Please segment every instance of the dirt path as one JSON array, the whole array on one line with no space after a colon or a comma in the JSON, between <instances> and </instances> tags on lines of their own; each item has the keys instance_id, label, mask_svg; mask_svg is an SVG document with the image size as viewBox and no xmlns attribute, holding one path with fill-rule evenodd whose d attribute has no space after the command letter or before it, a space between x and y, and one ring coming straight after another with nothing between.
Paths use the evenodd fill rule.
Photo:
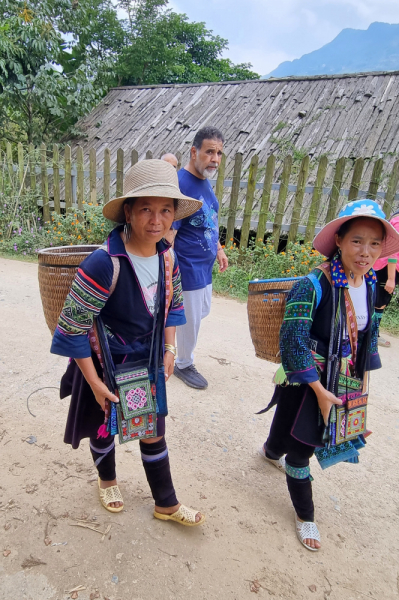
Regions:
<instances>
[{"instance_id":1,"label":"dirt path","mask_svg":"<svg viewBox=\"0 0 399 600\"><path fill-rule=\"evenodd\" d=\"M55 388L33 394L29 405L36 418L27 413L26 398L35 388L58 385L67 360L49 354L50 334L44 322L37 282L37 265L0 259L0 319L1 335L0 364L0 443L1 461L0 502L0 600L58 600L74 597L84 600L96 598L115 600L243 600L257 597L318 600L393 599L398 597L398 549L399 545L398 474L399 421L398 364L399 340L391 337L392 349L381 349L384 368L372 375L369 426L374 432L357 466L342 464L323 472L312 458L317 522L321 531L323 548L318 554L306 551L297 541L284 477L264 463L256 451L266 436L272 415L257 416L253 413L265 406L272 393L271 379L276 366L255 358L247 325L246 306L227 299L214 298L211 316L203 323L196 361L200 371L209 378L209 389L204 392L191 390L173 377L169 384L170 415L167 420L167 433L174 479L179 499L206 512L207 521L203 528L192 529L153 520L151 500L136 442L117 448L118 474L127 509L119 515L111 515L100 506L87 441L75 452L63 443L63 431L68 405L59 399ZM101 532L112 526L104 541L97 531L71 526L79 517L99 526ZM23 568L22 563L31 557L46 563ZM86 588L77 594L70 591L80 585Z\"/></svg>"}]
</instances>

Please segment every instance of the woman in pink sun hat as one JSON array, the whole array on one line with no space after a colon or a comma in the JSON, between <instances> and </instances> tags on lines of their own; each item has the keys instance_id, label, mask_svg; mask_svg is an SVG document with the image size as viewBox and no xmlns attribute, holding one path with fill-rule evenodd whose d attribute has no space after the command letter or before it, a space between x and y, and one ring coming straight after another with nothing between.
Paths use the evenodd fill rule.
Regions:
<instances>
[{"instance_id":1,"label":"woman in pink sun hat","mask_svg":"<svg viewBox=\"0 0 399 600\"><path fill-rule=\"evenodd\" d=\"M375 307L377 318L381 321L384 311L390 303L395 288L399 283L399 253L395 253L387 257L381 258L376 261L374 268L377 278L377 295ZM396 211L391 217L389 221L392 226L399 232L399 211ZM379 336L378 342L379 346L390 347L390 342Z\"/></svg>"},{"instance_id":2,"label":"woman in pink sun hat","mask_svg":"<svg viewBox=\"0 0 399 600\"><path fill-rule=\"evenodd\" d=\"M373 267L377 259L399 252L399 234L389 222L376 202L366 199L351 202L340 212L338 217L326 225L314 239L314 246L328 260L295 284L287 298L285 314L280 333L280 348L282 363L275 377L276 386L273 398L264 412L276 405L276 410L267 440L260 450L263 457L281 472L285 472L288 489L294 507L296 533L301 543L310 551L320 550L320 534L315 523L309 460L314 453L323 469L343 461L357 463L360 448L364 447L368 433L366 426L369 372L381 367L378 351L378 320L374 311L377 279Z\"/></svg>"}]
</instances>

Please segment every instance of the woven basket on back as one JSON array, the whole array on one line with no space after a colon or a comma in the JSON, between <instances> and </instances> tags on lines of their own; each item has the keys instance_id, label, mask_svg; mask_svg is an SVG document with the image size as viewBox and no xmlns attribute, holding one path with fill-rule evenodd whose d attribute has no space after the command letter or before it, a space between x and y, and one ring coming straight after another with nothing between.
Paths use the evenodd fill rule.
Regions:
<instances>
[{"instance_id":1,"label":"woven basket on back","mask_svg":"<svg viewBox=\"0 0 399 600\"><path fill-rule=\"evenodd\" d=\"M259 280L249 281L248 302L247 306L251 338L255 348L255 352L257 357L268 360L275 363L280 363L281 359L279 349L279 334L284 315L287 296L293 285L299 278L294 278Z\"/></svg>"},{"instance_id":2,"label":"woven basket on back","mask_svg":"<svg viewBox=\"0 0 399 600\"><path fill-rule=\"evenodd\" d=\"M83 245L79 246L67 246L42 249L38 254L38 260L39 264L38 273L40 293L46 322L52 334L54 333L61 311L75 275L81 262L90 254L100 246L95 245Z\"/></svg>"}]
</instances>

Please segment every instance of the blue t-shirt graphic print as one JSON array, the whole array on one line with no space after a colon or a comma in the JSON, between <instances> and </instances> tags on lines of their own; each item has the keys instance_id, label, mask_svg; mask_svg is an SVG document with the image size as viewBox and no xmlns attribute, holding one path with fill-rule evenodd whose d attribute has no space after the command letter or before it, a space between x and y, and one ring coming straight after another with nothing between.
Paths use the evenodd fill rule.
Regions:
<instances>
[{"instance_id":1,"label":"blue t-shirt graphic print","mask_svg":"<svg viewBox=\"0 0 399 600\"><path fill-rule=\"evenodd\" d=\"M218 226L218 216L219 204L211 185L207 179L201 180L182 168L178 173L180 190L184 194L202 201L203 205L196 213L180 221L176 221L172 227L177 230L174 246L178 259L181 272L183 291L191 291L203 288L212 283L212 269L216 258L219 235Z\"/></svg>"}]
</instances>

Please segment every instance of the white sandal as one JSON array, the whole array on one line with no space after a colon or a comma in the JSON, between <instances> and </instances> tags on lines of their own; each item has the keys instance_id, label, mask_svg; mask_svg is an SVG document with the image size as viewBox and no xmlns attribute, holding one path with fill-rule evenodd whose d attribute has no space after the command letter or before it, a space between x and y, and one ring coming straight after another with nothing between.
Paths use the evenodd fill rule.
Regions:
<instances>
[{"instance_id":1,"label":"white sandal","mask_svg":"<svg viewBox=\"0 0 399 600\"><path fill-rule=\"evenodd\" d=\"M202 525L206 519L204 515L198 511L192 509L182 504L181 504L178 510L171 514L165 514L159 513L154 510L154 517L161 520L170 520L174 521L183 525L192 527ZM201 518L197 523L196 518L196 514L201 514Z\"/></svg>"},{"instance_id":2,"label":"white sandal","mask_svg":"<svg viewBox=\"0 0 399 600\"><path fill-rule=\"evenodd\" d=\"M316 524L313 522L309 522L305 521L303 522L299 521L295 513L295 520L297 537L304 547L311 551L318 551L320 548L315 548L308 545L303 541L306 539L312 539L316 541L320 542L320 534Z\"/></svg>"},{"instance_id":3,"label":"white sandal","mask_svg":"<svg viewBox=\"0 0 399 600\"><path fill-rule=\"evenodd\" d=\"M265 460L278 469L281 473L285 474L286 470L285 469L285 457L283 456L276 460L268 458L266 455L264 445L262 445L259 449L259 453Z\"/></svg>"}]
</instances>

